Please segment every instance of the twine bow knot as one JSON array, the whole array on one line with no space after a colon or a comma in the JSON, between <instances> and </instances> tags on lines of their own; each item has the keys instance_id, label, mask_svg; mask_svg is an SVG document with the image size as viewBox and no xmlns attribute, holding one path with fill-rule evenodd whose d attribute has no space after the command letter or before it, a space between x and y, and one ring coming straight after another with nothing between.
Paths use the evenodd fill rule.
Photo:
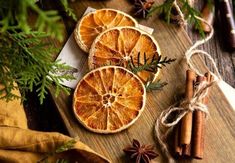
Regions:
<instances>
[{"instance_id":1,"label":"twine bow knot","mask_svg":"<svg viewBox=\"0 0 235 163\"><path fill-rule=\"evenodd\" d=\"M195 86L195 90L193 96L190 100L188 99L184 99L184 100L180 102L179 106L177 106L177 103L169 107L169 108L162 112L159 118L161 121L162 126L167 127L172 127L176 125L188 112L192 112L196 110L199 110L205 113L207 118L209 114L207 106L202 102L205 97L206 97L208 93L208 88L213 84L206 81L204 81L199 84ZM171 122L168 122L168 119L177 111L179 112L176 117L176 119Z\"/></svg>"},{"instance_id":2,"label":"twine bow knot","mask_svg":"<svg viewBox=\"0 0 235 163\"><path fill-rule=\"evenodd\" d=\"M174 104L167 109L162 112L158 119L157 119L155 128L156 136L161 147L161 149L165 154L167 157L169 162L171 163L175 162L169 152L164 139L166 138L168 134L172 131L173 127L178 124L181 119L189 112L192 112L196 110L199 110L205 113L206 117L207 118L209 114L207 106L203 103L203 99L207 96L208 92L208 88L215 82L208 83L210 82L204 81L195 86L195 90L193 96L190 100L188 99L184 99L184 100L180 102L179 106L177 106L177 103ZM175 112L179 112L175 117L174 121L169 122L169 120ZM169 129L163 133L160 129L163 127L167 127Z\"/></svg>"},{"instance_id":3,"label":"twine bow knot","mask_svg":"<svg viewBox=\"0 0 235 163\"><path fill-rule=\"evenodd\" d=\"M155 127L155 134L158 141L160 145L162 151L166 156L168 160L168 162L172 163L175 162L175 161L169 152L166 144L164 140L167 136L169 132L171 132L173 128L188 112L192 112L196 110L200 110L206 114L206 118L208 117L209 113L207 106L205 104L204 105L202 100L204 99L208 92L208 88L210 87L217 82L218 82L223 79L222 78L219 72L215 62L211 56L211 55L206 52L202 50L196 49L199 46L205 43L213 37L214 31L213 27L205 20L197 16L196 17L197 19L205 23L210 27L211 31L208 35L208 36L201 40L196 41L185 53L185 58L187 63L191 70L193 70L197 74L201 76L203 76L199 71L193 64L192 60L191 59L193 55L198 55L202 54L208 58L214 68L216 74L215 76L212 72L213 77L215 80L209 83L206 81L201 82L200 84L196 85L195 90L193 96L190 100L186 99L185 99L179 103L181 104L177 107L177 103L171 106L167 109L162 112L156 122ZM185 21L184 16L176 0L174 0L174 5L177 11L178 11L183 23L186 24L186 19ZM177 111L179 112L176 117L172 122L168 122L168 120L171 116L172 113ZM163 132L161 131L162 127L168 128L169 129Z\"/></svg>"}]
</instances>

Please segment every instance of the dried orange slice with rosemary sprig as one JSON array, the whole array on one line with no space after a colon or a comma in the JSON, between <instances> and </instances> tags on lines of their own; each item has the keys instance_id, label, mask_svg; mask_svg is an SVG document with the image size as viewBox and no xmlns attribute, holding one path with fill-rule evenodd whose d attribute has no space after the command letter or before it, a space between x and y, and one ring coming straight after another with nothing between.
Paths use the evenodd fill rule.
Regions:
<instances>
[{"instance_id":1,"label":"dried orange slice with rosemary sprig","mask_svg":"<svg viewBox=\"0 0 235 163\"><path fill-rule=\"evenodd\" d=\"M94 40L99 34L105 30L113 27L122 26L138 26L138 24L136 20L127 14L121 11L113 9L101 9L87 14L83 17L81 19L78 23L75 29L74 34L75 40L82 50L88 53L92 44Z\"/></svg>"},{"instance_id":2,"label":"dried orange slice with rosemary sprig","mask_svg":"<svg viewBox=\"0 0 235 163\"><path fill-rule=\"evenodd\" d=\"M149 34L137 28L133 27L117 27L106 30L97 37L93 43L89 54L88 63L90 70L105 65L116 65L125 67L130 69L130 62L136 66L144 65L144 64L152 62L154 60L158 60L161 54L160 49L156 40ZM159 72L159 68L153 72L145 70L140 71L136 72L143 82L145 83L151 79L151 82L155 80Z\"/></svg>"},{"instance_id":3,"label":"dried orange slice with rosemary sprig","mask_svg":"<svg viewBox=\"0 0 235 163\"><path fill-rule=\"evenodd\" d=\"M83 126L92 131L98 133L115 133L123 130L127 128L135 122L139 117L143 111L145 106L146 98L146 91L144 86L140 79L136 75L130 71L122 67L116 66L105 66L93 70L84 76L78 84L76 88L74 93L73 104L73 109L76 117Z\"/></svg>"}]
</instances>

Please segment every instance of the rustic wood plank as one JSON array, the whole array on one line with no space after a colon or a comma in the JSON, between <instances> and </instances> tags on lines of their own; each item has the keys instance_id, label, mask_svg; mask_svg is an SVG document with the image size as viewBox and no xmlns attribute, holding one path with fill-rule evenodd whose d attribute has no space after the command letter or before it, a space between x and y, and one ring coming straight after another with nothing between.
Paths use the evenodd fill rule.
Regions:
<instances>
[{"instance_id":1,"label":"rustic wood plank","mask_svg":"<svg viewBox=\"0 0 235 163\"><path fill-rule=\"evenodd\" d=\"M202 49L208 52L212 56L215 61L220 73L224 80L225 81L235 88L235 51L227 51L224 44L223 28L223 24L221 24L217 16L215 19L214 27L215 31L213 38L207 43L198 48ZM196 31L192 30L192 28L187 28L187 32L193 42L197 41L200 37ZM199 11L203 7L204 1L205 0L197 0L199 1L194 1L194 5ZM211 69L213 68L206 58L204 58L207 66Z\"/></svg>"},{"instance_id":2,"label":"rustic wood plank","mask_svg":"<svg viewBox=\"0 0 235 163\"><path fill-rule=\"evenodd\" d=\"M103 135L90 132L80 125L73 115L72 106L72 91L70 96L63 93L57 98L54 96L55 90L52 88L50 89L53 99L70 135L73 136L79 136L82 141L98 152L106 156L114 162L122 162L126 161L122 149L131 143L133 138L137 139L146 144L155 144L155 140L153 134L153 130L154 124L161 111L165 109L170 105L175 102L174 97L183 92L185 80L185 71L187 67L183 60L184 51L191 45L191 42L185 31L181 28L166 24L155 17L150 18L152 19L141 21L140 23L151 27L155 29L154 36L160 45L163 56L168 56L173 58L177 58L177 61L161 71L160 77L169 83L161 92L150 92L147 96L147 104L143 113L133 126L128 129L116 134ZM214 85L211 91L209 107L211 116L207 122L206 129L205 146L205 155L202 162L229 162L235 162L235 157L234 153L235 149L235 140L234 142L235 132L234 128L235 120L235 114L217 85ZM73 7L78 17L81 17L87 6L90 6L96 8L102 8L107 7L119 9L129 13L132 8L126 0L112 1L100 1L98 2L85 0L74 3ZM194 57L194 62L202 71L206 72L206 68L200 57ZM161 156L155 159L157 161L165 162L164 158ZM88 57L78 49L78 55L82 55L82 57ZM158 144L156 142L156 150L160 153ZM188 162L183 160L180 162ZM87 65L87 64L84 60L84 64Z\"/></svg>"}]
</instances>

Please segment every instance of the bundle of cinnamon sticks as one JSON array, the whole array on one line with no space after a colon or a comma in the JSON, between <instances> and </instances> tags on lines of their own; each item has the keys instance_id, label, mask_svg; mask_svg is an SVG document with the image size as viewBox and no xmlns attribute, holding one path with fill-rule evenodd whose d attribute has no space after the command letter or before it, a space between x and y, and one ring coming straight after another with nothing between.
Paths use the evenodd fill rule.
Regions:
<instances>
[{"instance_id":1,"label":"bundle of cinnamon sticks","mask_svg":"<svg viewBox=\"0 0 235 163\"><path fill-rule=\"evenodd\" d=\"M181 120L176 128L175 127L174 151L177 156L185 156L194 158L199 159L203 159L204 143L205 121L205 113L201 111L197 110L196 110L192 112L188 112ZM210 83L212 81L212 77L210 73L207 73L203 76L196 76L195 72L191 71L192 70L187 70L186 75L186 81L185 98L189 100L193 97L194 90L194 86L206 80ZM205 106L208 102L208 98L206 96L201 102L205 104Z\"/></svg>"}]
</instances>

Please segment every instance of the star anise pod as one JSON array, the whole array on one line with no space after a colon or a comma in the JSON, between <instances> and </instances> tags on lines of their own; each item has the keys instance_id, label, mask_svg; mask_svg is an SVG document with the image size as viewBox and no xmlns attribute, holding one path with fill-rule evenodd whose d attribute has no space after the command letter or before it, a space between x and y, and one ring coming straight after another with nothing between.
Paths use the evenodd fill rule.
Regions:
<instances>
[{"instance_id":1,"label":"star anise pod","mask_svg":"<svg viewBox=\"0 0 235 163\"><path fill-rule=\"evenodd\" d=\"M138 16L143 17L141 18L146 18L147 15L150 9L154 3L154 0L135 0L134 5L135 11L136 9L135 15Z\"/></svg>"},{"instance_id":2,"label":"star anise pod","mask_svg":"<svg viewBox=\"0 0 235 163\"><path fill-rule=\"evenodd\" d=\"M122 150L126 153L126 154L130 156L130 158L135 160L136 163L150 163L150 160L155 158L159 155L154 151L154 147L151 145L140 145L140 142L138 140L134 139L133 138L133 142L131 147L128 147Z\"/></svg>"}]
</instances>

